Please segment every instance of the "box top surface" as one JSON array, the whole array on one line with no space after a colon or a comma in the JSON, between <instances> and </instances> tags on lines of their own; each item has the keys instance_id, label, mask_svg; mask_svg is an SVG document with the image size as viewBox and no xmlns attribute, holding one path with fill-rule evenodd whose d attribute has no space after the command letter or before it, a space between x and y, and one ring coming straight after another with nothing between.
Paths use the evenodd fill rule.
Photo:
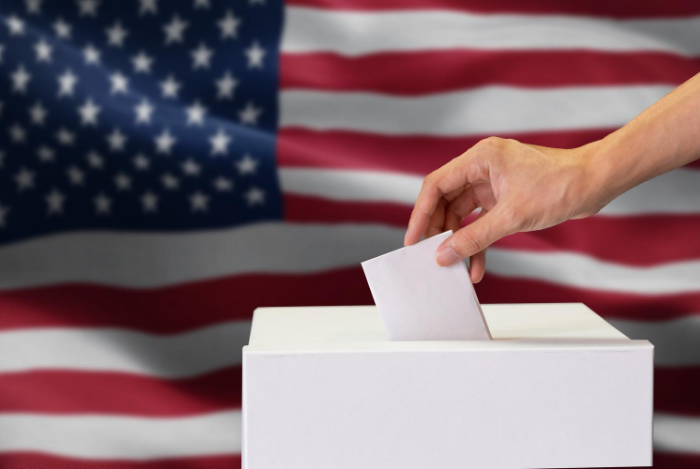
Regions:
<instances>
[{"instance_id":1,"label":"box top surface","mask_svg":"<svg viewBox=\"0 0 700 469\"><path fill-rule=\"evenodd\" d=\"M551 348L652 347L649 342L629 339L582 303L560 303L556 304L503 304L481 305L494 341L432 341L394 342L388 341L375 306L260 308L255 311L248 351L344 351L349 350L380 351L401 350L405 351L502 349L519 348Z\"/></svg>"}]
</instances>

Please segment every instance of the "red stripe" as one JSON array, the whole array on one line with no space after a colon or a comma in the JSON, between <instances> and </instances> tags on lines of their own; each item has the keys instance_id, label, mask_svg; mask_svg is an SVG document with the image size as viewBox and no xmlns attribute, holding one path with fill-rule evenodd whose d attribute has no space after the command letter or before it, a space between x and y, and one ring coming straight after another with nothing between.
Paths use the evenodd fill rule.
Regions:
<instances>
[{"instance_id":1,"label":"red stripe","mask_svg":"<svg viewBox=\"0 0 700 469\"><path fill-rule=\"evenodd\" d=\"M237 276L164 289L146 290L131 290L93 285L66 285L0 293L0 330L48 327L119 327L154 333L171 333L182 332L228 320L250 319L254 308L261 306L321 306L374 304L362 271L359 266L313 274L285 275L281 274ZM604 292L551 284L534 280L500 278L487 272L485 280L476 287L483 303L583 302L605 317L628 319L659 320L676 318L700 312L700 292L669 295L638 295L626 293Z\"/></svg>"},{"instance_id":2,"label":"red stripe","mask_svg":"<svg viewBox=\"0 0 700 469\"><path fill-rule=\"evenodd\" d=\"M335 201L323 198L288 194L284 194L284 214L285 220L295 223L325 223L329 224L338 223L380 223L402 227L407 226L412 208L404 204L377 202L347 202Z\"/></svg>"},{"instance_id":3,"label":"red stripe","mask_svg":"<svg viewBox=\"0 0 700 469\"><path fill-rule=\"evenodd\" d=\"M363 91L397 95L415 95L451 91L490 85L548 88L569 86L670 84L679 85L700 71L700 60L685 58L665 53L649 52L628 52L624 53L584 51L516 51L449 50L402 53L382 53L357 57L348 57L330 53L286 53L281 56L281 89L310 89L332 91Z\"/></svg>"},{"instance_id":4,"label":"red stripe","mask_svg":"<svg viewBox=\"0 0 700 469\"><path fill-rule=\"evenodd\" d=\"M288 6L303 6L329 9L378 11L400 9L417 10L428 9L432 10L443 9L479 13L563 14L621 18L636 18L690 16L700 14L700 4L692 0L669 0L661 3L649 1L631 0L617 0L613 1L595 0L562 2L558 0L530 0L526 2L519 0L353 0L288 0L284 3Z\"/></svg>"},{"instance_id":5,"label":"red stripe","mask_svg":"<svg viewBox=\"0 0 700 469\"><path fill-rule=\"evenodd\" d=\"M696 469L700 468L700 454L681 454L667 453L656 451L654 454L653 467L660 469Z\"/></svg>"},{"instance_id":6,"label":"red stripe","mask_svg":"<svg viewBox=\"0 0 700 469\"><path fill-rule=\"evenodd\" d=\"M700 215L646 215L644 216L614 217L596 216L582 220L574 220L540 231L516 234L502 239L494 245L503 248L539 252L572 252L592 256L601 260L635 266L654 266L662 263L700 259L700 245L697 241L697 235L700 231ZM413 207L396 203L358 202L336 201L314 197L284 194L285 219L295 223L378 223L406 227Z\"/></svg>"},{"instance_id":7,"label":"red stripe","mask_svg":"<svg viewBox=\"0 0 700 469\"><path fill-rule=\"evenodd\" d=\"M278 142L278 161L280 166L390 171L426 175L458 156L488 135L476 137L406 137L387 136L341 131L316 131L294 128L286 128L280 130ZM504 138L512 138L526 143L559 148L574 148L603 138L615 129L500 135Z\"/></svg>"},{"instance_id":8,"label":"red stripe","mask_svg":"<svg viewBox=\"0 0 700 469\"><path fill-rule=\"evenodd\" d=\"M479 141L489 136L467 137L388 136L344 131L315 131L297 128L282 128L279 133L277 155L280 166L287 167L300 167L389 171L426 175L463 153ZM588 130L528 133L520 134L501 134L502 138L511 138L525 143L558 148L575 148L603 138L616 129ZM685 168L700 168L700 160L690 164Z\"/></svg>"},{"instance_id":9,"label":"red stripe","mask_svg":"<svg viewBox=\"0 0 700 469\"><path fill-rule=\"evenodd\" d=\"M184 458L142 462L144 461L106 460L92 460L63 458L45 454L22 452L13 452L9 453L0 453L0 466L4 469L32 469L36 468L51 469L186 469L241 469L241 459L239 455ZM654 452L654 467L661 469L695 469L700 468L700 455Z\"/></svg>"},{"instance_id":10,"label":"red stripe","mask_svg":"<svg viewBox=\"0 0 700 469\"><path fill-rule=\"evenodd\" d=\"M20 373L0 373L0 412L31 412L53 414L97 413L104 414L133 415L153 417L175 417L241 408L241 367L234 366L194 378L167 380L115 372L85 372L66 370L55 371L45 370Z\"/></svg>"},{"instance_id":11,"label":"red stripe","mask_svg":"<svg viewBox=\"0 0 700 469\"><path fill-rule=\"evenodd\" d=\"M310 274L263 274L236 276L167 288L143 290L81 284L34 288L0 293L0 330L38 327L119 327L154 333L176 333L231 320L251 320L254 309L261 306L295 306L373 304L365 279L358 267L348 269ZM348 288L337 288L345 284Z\"/></svg>"},{"instance_id":12,"label":"red stripe","mask_svg":"<svg viewBox=\"0 0 700 469\"><path fill-rule=\"evenodd\" d=\"M655 369L654 375L654 407L657 412L664 412L680 414L700 416L700 367L664 368L660 367Z\"/></svg>"},{"instance_id":13,"label":"red stripe","mask_svg":"<svg viewBox=\"0 0 700 469\"><path fill-rule=\"evenodd\" d=\"M174 459L162 459L146 461L112 460L102 460L67 458L45 454L28 452L6 452L0 454L0 468L5 469L239 469L241 465L241 456L237 454L216 456L182 457Z\"/></svg>"}]
</instances>

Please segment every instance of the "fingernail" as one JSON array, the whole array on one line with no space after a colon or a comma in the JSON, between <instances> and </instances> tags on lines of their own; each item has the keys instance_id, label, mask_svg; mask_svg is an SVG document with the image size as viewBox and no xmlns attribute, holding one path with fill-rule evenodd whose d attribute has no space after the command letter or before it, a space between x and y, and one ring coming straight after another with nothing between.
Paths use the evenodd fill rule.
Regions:
<instances>
[{"instance_id":1,"label":"fingernail","mask_svg":"<svg viewBox=\"0 0 700 469\"><path fill-rule=\"evenodd\" d=\"M460 260L460 257L451 246L443 246L437 251L436 256L436 260L439 265L443 266L447 266L455 263Z\"/></svg>"}]
</instances>

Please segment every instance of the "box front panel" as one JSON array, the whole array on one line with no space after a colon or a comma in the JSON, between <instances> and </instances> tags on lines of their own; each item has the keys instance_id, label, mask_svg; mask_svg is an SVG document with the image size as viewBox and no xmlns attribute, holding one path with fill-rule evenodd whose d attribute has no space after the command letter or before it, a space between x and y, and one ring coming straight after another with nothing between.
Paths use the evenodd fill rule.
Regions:
<instances>
[{"instance_id":1,"label":"box front panel","mask_svg":"<svg viewBox=\"0 0 700 469\"><path fill-rule=\"evenodd\" d=\"M538 468L559 467L642 466L651 464L652 423L652 349L570 350L544 350L457 352L389 352L294 354L250 353L245 354L244 387L244 459L247 469L316 469L397 468L406 469L479 467L483 469L525 467Z\"/></svg>"}]
</instances>

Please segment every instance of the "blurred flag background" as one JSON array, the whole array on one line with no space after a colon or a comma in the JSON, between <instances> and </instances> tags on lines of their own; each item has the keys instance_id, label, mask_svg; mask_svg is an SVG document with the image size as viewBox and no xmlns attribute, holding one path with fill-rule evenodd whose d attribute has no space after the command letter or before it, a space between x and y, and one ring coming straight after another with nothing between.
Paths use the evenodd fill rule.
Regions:
<instances>
[{"instance_id":1,"label":"blurred flag background","mask_svg":"<svg viewBox=\"0 0 700 469\"><path fill-rule=\"evenodd\" d=\"M622 125L700 69L700 3L694 1L412 0L199 0L0 0L0 467L120 467L219 468L240 466L241 347L246 343L253 309L258 306L372 304L359 262L401 246L405 226L423 177L485 137L496 135L548 146L573 147L598 139ZM647 338L655 344L655 467L700 469L700 165L695 164L653 180L614 201L597 216L538 232L510 236L489 249L487 275L477 289L482 302L584 302L632 338Z\"/></svg>"}]
</instances>

